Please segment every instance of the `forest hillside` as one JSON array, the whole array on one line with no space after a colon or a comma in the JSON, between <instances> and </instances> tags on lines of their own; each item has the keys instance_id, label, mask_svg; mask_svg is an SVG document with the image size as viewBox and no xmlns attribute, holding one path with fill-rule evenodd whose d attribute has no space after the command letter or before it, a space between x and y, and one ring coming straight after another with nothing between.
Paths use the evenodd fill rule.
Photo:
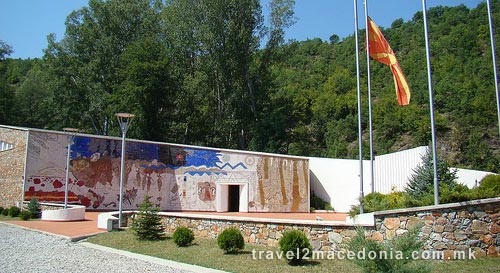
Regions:
<instances>
[{"instance_id":1,"label":"forest hillside","mask_svg":"<svg viewBox=\"0 0 500 273\"><path fill-rule=\"evenodd\" d=\"M42 59L9 59L14 48L0 40L0 124L60 130L64 127L77 127L88 133L119 136L119 131L114 112L130 112L138 116L127 136L140 139L298 155L340 158L358 158L358 142L355 51L354 35L340 39L333 28L330 40L284 41L284 32L293 22L293 0L271 0L271 24L265 25L259 0L217 0L211 1L175 0L166 2L157 0L89 0L89 6L68 15L65 36L58 41L54 35L48 35L48 44ZM489 171L500 172L500 148L496 101L486 3L482 3L472 10L465 6L429 8L428 15L438 152L451 166ZM431 140L428 87L422 12L417 12L410 21L396 20L382 31L395 53L408 81L412 96L410 105L402 107L397 104L392 75L388 67L372 60L371 64L374 152L378 155L429 144ZM368 157L368 120L366 56L364 52L360 53L362 89L364 157ZM493 21L500 25L500 0L493 3ZM500 45L498 34L495 43Z\"/></svg>"}]
</instances>

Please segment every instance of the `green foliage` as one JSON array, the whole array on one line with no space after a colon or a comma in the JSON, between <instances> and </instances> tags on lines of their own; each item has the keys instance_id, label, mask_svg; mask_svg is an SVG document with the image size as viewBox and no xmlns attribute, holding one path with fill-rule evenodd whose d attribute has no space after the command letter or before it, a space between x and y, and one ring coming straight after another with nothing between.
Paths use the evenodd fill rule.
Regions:
<instances>
[{"instance_id":1,"label":"green foliage","mask_svg":"<svg viewBox=\"0 0 500 273\"><path fill-rule=\"evenodd\" d=\"M107 1L90 1L88 6L68 14L64 38L58 40L50 34L43 59L17 60L7 58L13 49L0 40L0 124L56 129L69 125L97 134L120 135L113 114L121 111L134 113L137 117L129 133L131 137L151 140L312 156L358 158L356 79L353 35L342 38L333 33L329 41L314 39L284 43L284 30L294 24L293 0L274 0L270 2L269 24L265 25L263 10L258 0L224 0L202 1L194 5L192 0L111 0ZM430 8L428 18L432 38L433 70L438 146L445 161L454 166L500 173L500 163L495 98L491 63L486 5L482 3L470 10L465 6ZM431 136L428 107L426 66L422 32L423 19L420 11L406 22L399 18L383 31L395 53L411 88L412 98L410 105L400 108L396 103L392 75L385 65L372 61L371 76L373 107L374 149L377 155L428 144ZM362 135L367 136L367 102L363 100ZM368 156L368 142L364 141L364 158ZM493 10L500 10L500 2L493 1ZM500 13L494 12L493 21L500 21ZM366 58L360 58L362 67L366 65ZM366 76L362 75L361 81L366 83Z\"/></svg>"},{"instance_id":2,"label":"green foliage","mask_svg":"<svg viewBox=\"0 0 500 273\"><path fill-rule=\"evenodd\" d=\"M147 240L151 241L156 240L160 240L164 238L164 229L161 223L161 218L159 214L159 208L153 205L153 204L150 200L151 196L145 196L144 200L140 205L139 203L138 212L132 222L131 228L139 240Z\"/></svg>"},{"instance_id":3,"label":"green foliage","mask_svg":"<svg viewBox=\"0 0 500 273\"><path fill-rule=\"evenodd\" d=\"M406 189L406 191L412 199L418 200L422 199L426 195L434 193L434 176L433 159L431 154L428 151L423 157L423 164L418 166L414 171L414 174L411 175L409 183ZM437 170L439 185L447 187L447 189L452 190L458 185L456 181L457 178L456 171L451 171L449 165L444 161L438 157Z\"/></svg>"},{"instance_id":4,"label":"green foliage","mask_svg":"<svg viewBox=\"0 0 500 273\"><path fill-rule=\"evenodd\" d=\"M423 263L414 261L411 253L420 251L423 246L424 242L418 239L418 235L422 225L418 225L411 228L404 234L396 237L386 243L386 244L366 238L364 228L356 228L356 236L351 239L347 244L347 250L355 253L355 257L352 261L356 264L361 267L362 271L367 273L382 272L404 273L417 272L425 273L431 271L429 266ZM370 252L378 254L373 259L367 257ZM358 253L364 253L365 255L358 255Z\"/></svg>"},{"instance_id":5,"label":"green foliage","mask_svg":"<svg viewBox=\"0 0 500 273\"><path fill-rule=\"evenodd\" d=\"M312 248L310 244L309 240L303 232L298 230L292 230L290 231L286 231L283 236L279 241L279 245L280 249L284 256L287 260L290 265L296 265L300 264L304 262L304 256L312 254Z\"/></svg>"},{"instance_id":6,"label":"green foliage","mask_svg":"<svg viewBox=\"0 0 500 273\"><path fill-rule=\"evenodd\" d=\"M1 205L0 207L0 214L2 214L4 210L4 209Z\"/></svg>"},{"instance_id":7,"label":"green foliage","mask_svg":"<svg viewBox=\"0 0 500 273\"><path fill-rule=\"evenodd\" d=\"M10 209L6 208L2 211L2 215L7 216L8 216Z\"/></svg>"},{"instance_id":8,"label":"green foliage","mask_svg":"<svg viewBox=\"0 0 500 273\"><path fill-rule=\"evenodd\" d=\"M182 247L190 245L194 239L194 234L192 230L186 227L177 227L172 236L173 237L173 241L178 245L176 246Z\"/></svg>"},{"instance_id":9,"label":"green foliage","mask_svg":"<svg viewBox=\"0 0 500 273\"><path fill-rule=\"evenodd\" d=\"M392 192L388 194L383 194L376 192L366 195L361 201L365 213L387 210L397 209L406 207L407 201L410 197L406 192ZM359 206L353 206L348 214L352 217L357 214L359 214Z\"/></svg>"},{"instance_id":10,"label":"green foliage","mask_svg":"<svg viewBox=\"0 0 500 273\"><path fill-rule=\"evenodd\" d=\"M30 219L31 217L32 219L30 211L24 210L22 210L19 214L18 216L20 216L18 217L25 221Z\"/></svg>"},{"instance_id":11,"label":"green foliage","mask_svg":"<svg viewBox=\"0 0 500 273\"><path fill-rule=\"evenodd\" d=\"M232 227L228 228L227 228L221 232L217 238L217 243L219 247L223 250L225 254L232 254L236 253L244 248L244 239L239 229Z\"/></svg>"},{"instance_id":12,"label":"green foliage","mask_svg":"<svg viewBox=\"0 0 500 273\"><path fill-rule=\"evenodd\" d=\"M311 209L314 210L333 210L333 208L330 203L329 203L325 201L319 197L315 196L314 193L311 196L310 203Z\"/></svg>"},{"instance_id":13,"label":"green foliage","mask_svg":"<svg viewBox=\"0 0 500 273\"><path fill-rule=\"evenodd\" d=\"M11 217L17 217L19 215L20 211L21 211L19 207L15 206L11 206L8 211L8 215Z\"/></svg>"},{"instance_id":14,"label":"green foliage","mask_svg":"<svg viewBox=\"0 0 500 273\"><path fill-rule=\"evenodd\" d=\"M472 196L477 199L500 197L500 175L497 175L491 174L486 176L480 181L480 185L476 187L472 190Z\"/></svg>"},{"instance_id":15,"label":"green foliage","mask_svg":"<svg viewBox=\"0 0 500 273\"><path fill-rule=\"evenodd\" d=\"M41 210L40 205L37 199L36 198L32 198L28 204L27 207L28 212L30 213L30 217L33 218L40 218L41 216Z\"/></svg>"},{"instance_id":16,"label":"green foliage","mask_svg":"<svg viewBox=\"0 0 500 273\"><path fill-rule=\"evenodd\" d=\"M6 56L10 55L13 51L11 46L2 40L0 40L0 60L2 60L6 58Z\"/></svg>"}]
</instances>

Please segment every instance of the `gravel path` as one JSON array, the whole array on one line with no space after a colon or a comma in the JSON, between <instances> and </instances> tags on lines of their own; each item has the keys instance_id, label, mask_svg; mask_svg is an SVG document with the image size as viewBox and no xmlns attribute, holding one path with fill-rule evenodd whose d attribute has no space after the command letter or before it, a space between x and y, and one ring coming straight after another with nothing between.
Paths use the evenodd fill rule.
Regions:
<instances>
[{"instance_id":1,"label":"gravel path","mask_svg":"<svg viewBox=\"0 0 500 273\"><path fill-rule=\"evenodd\" d=\"M207 272L214 271L198 267L191 270L181 269L184 267L175 267L175 263L163 260L166 263L173 263L174 267L149 261L147 259L131 257L130 254L126 256L111 252L88 247L81 243L73 243L66 239L60 237L29 230L18 227L0 223L0 272L6 273L23 272L45 272L49 273L70 272L84 272L88 273L99 272L107 273L110 272L122 272L126 273L143 272L161 272L182 273L206 271Z\"/></svg>"}]
</instances>

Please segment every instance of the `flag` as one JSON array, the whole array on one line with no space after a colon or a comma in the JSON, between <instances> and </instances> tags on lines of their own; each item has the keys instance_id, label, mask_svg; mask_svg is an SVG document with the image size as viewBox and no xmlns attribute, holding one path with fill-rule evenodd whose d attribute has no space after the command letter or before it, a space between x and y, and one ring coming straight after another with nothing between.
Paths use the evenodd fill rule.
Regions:
<instances>
[{"instance_id":1,"label":"flag","mask_svg":"<svg viewBox=\"0 0 500 273\"><path fill-rule=\"evenodd\" d=\"M402 106L408 105L411 97L410 90L407 82L400 66L393 51L380 30L376 24L372 21L370 17L366 17L368 18L369 44L369 54L373 59L390 67L392 72L395 85L396 92L398 104Z\"/></svg>"}]
</instances>

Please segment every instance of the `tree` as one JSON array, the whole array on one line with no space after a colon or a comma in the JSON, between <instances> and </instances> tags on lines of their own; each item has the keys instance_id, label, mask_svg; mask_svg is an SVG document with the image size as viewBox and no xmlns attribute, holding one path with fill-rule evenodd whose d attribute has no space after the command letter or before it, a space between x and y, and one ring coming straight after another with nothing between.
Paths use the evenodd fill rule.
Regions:
<instances>
[{"instance_id":1,"label":"tree","mask_svg":"<svg viewBox=\"0 0 500 273\"><path fill-rule=\"evenodd\" d=\"M159 212L159 208L153 205L153 204L150 200L151 196L145 196L144 201L139 205L138 212L132 222L131 228L134 232L138 239L143 240L160 240L164 238L164 229L161 223L161 218L158 213Z\"/></svg>"},{"instance_id":2,"label":"tree","mask_svg":"<svg viewBox=\"0 0 500 273\"><path fill-rule=\"evenodd\" d=\"M423 164L418 166L414 171L414 174L411 175L409 183L405 191L415 200L421 200L424 195L434 193L434 178L433 159L429 151L422 157ZM448 164L443 160L438 157L437 160L437 172L440 186L447 186L451 190L457 186L457 179L456 170L451 170Z\"/></svg>"},{"instance_id":3,"label":"tree","mask_svg":"<svg viewBox=\"0 0 500 273\"><path fill-rule=\"evenodd\" d=\"M15 125L13 118L15 117L13 111L15 110L14 105L15 105L14 101L15 95L13 88L10 87L5 76L5 73L7 69L7 65L4 59L13 52L11 46L0 40L0 124L10 124Z\"/></svg>"},{"instance_id":4,"label":"tree","mask_svg":"<svg viewBox=\"0 0 500 273\"><path fill-rule=\"evenodd\" d=\"M67 17L65 37L58 43L53 35L49 36L49 45L46 51L45 59L51 67L53 76L59 78L58 82L61 89L67 90L57 94L57 100L61 109L66 112L75 111L79 113L78 118L84 117L86 122L83 127L91 128L98 134L108 135L115 113L122 98L117 95L121 80L118 69L122 55L130 45L144 37L160 34L159 27L159 14L161 10L161 1L153 0L133 0L117 1L89 0L89 6L73 12ZM130 105L121 110L127 111Z\"/></svg>"},{"instance_id":5,"label":"tree","mask_svg":"<svg viewBox=\"0 0 500 273\"><path fill-rule=\"evenodd\" d=\"M13 53L12 47L6 43L2 40L0 40L0 61L3 60L8 56Z\"/></svg>"}]
</instances>

